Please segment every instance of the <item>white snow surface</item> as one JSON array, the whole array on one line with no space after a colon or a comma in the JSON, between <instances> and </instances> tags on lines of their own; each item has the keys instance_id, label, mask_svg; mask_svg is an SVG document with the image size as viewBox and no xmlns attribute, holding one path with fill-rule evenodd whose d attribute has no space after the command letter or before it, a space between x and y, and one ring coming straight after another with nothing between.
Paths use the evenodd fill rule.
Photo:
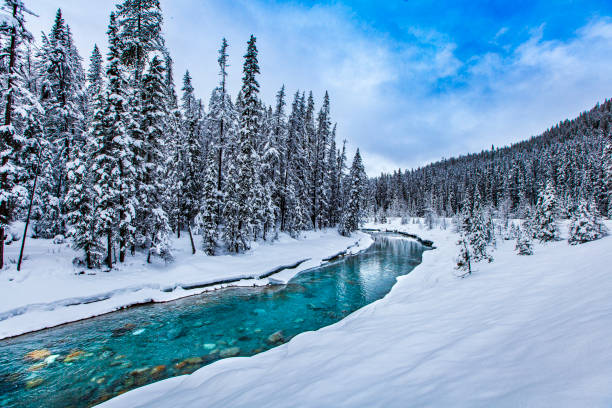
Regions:
<instances>
[{"instance_id":1,"label":"white snow surface","mask_svg":"<svg viewBox=\"0 0 612 408\"><path fill-rule=\"evenodd\" d=\"M394 219L392 224L367 226L407 231L434 241L437 250L424 252L423 263L399 280L386 297L359 310L332 326L298 335L286 344L254 356L220 360L189 375L168 379L124 394L101 405L106 408L140 407L458 407L612 407L612 237L577 246L569 246L566 241L534 245L534 256L517 256L514 251L514 241L499 241L492 264L478 264L473 275L463 279L456 277L454 265L456 235L449 230L427 230L415 224L402 225Z\"/></svg>"},{"instance_id":2,"label":"white snow surface","mask_svg":"<svg viewBox=\"0 0 612 408\"><path fill-rule=\"evenodd\" d=\"M114 311L127 306L141 303L169 301L231 285L236 286L266 285L272 282L285 283L298 273L321 264L323 259L348 249L348 253L354 253L369 247L373 241L370 235L359 232L350 237L342 237L334 229L304 233L302 238L294 239L285 234L280 234L277 241L253 243L252 249L243 254L235 255L207 256L200 251L193 255L187 234L174 242L176 261L167 265L160 261L147 265L144 254L128 256L124 264L119 264L109 272L73 266L72 260L77 254L68 243L58 245L44 239L26 239L25 257L20 273L16 269L20 240L5 247L7 267L0 271L0 339L25 333ZM293 265L305 259L297 268L284 270L268 278L256 278L279 267ZM242 279L230 284L219 284L203 288L186 289L182 286L200 285L218 282L226 279ZM11 230L21 231L20 225L13 225Z\"/></svg>"}]
</instances>

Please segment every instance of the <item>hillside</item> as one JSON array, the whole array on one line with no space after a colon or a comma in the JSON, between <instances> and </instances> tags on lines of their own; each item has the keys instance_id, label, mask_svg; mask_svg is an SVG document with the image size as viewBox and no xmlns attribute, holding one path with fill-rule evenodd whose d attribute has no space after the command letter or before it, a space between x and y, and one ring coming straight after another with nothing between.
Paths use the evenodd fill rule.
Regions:
<instances>
[{"instance_id":1,"label":"hillside","mask_svg":"<svg viewBox=\"0 0 612 408\"><path fill-rule=\"evenodd\" d=\"M520 217L536 202L538 194L548 180L552 181L565 210L571 209L579 198L594 198L601 213L609 214L611 203L606 193L612 180L606 180L604 168L611 166L612 159L608 157L606 162L603 157L606 138L610 140L610 125L612 121L612 100L607 100L572 120L565 120L550 128L542 134L512 145L440 161L421 168L385 174L371 180L372 196L371 210L377 214L403 215L406 211L410 214L421 216L429 209L441 215L453 215L459 210L465 197L471 195L477 186L486 205Z\"/></svg>"}]
</instances>

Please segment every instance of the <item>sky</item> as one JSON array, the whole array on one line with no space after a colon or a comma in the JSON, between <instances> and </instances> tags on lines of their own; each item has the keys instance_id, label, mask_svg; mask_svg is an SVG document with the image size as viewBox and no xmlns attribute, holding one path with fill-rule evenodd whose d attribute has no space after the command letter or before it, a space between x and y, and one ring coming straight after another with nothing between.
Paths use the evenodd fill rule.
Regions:
<instances>
[{"instance_id":1,"label":"sky","mask_svg":"<svg viewBox=\"0 0 612 408\"><path fill-rule=\"evenodd\" d=\"M440 159L511 144L538 134L561 120L574 117L612 95L612 0L484 1L480 0L292 1L256 0L161 0L166 42L175 62L177 84L185 70L190 70L198 96L207 102L218 81L217 51L223 37L228 39L230 59L229 86L234 97L240 88L242 61L249 35L256 35L259 53L261 96L265 103L272 104L279 88L285 83L290 97L298 90L312 91L319 107L326 89L330 94L332 118L338 125L338 141L347 140L350 153L359 147L369 176L402 168L415 168ZM106 51L106 34L109 13L114 9L117 0L26 0L26 5L40 16L29 18L29 29L36 34L49 31L57 8L61 8L86 66L94 43Z\"/></svg>"}]
</instances>

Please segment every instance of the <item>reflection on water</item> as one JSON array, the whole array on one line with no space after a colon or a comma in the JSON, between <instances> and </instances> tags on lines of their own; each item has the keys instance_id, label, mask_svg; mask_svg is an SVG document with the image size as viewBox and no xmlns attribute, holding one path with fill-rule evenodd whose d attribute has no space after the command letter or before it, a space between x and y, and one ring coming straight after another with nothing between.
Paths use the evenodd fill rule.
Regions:
<instances>
[{"instance_id":1,"label":"reflection on water","mask_svg":"<svg viewBox=\"0 0 612 408\"><path fill-rule=\"evenodd\" d=\"M190 373L205 365L222 358L253 355L283 343L300 333L321 328L338 321L355 310L383 297L391 289L397 276L408 273L421 262L422 246L413 241L380 234L372 247L360 254L298 275L289 284L256 288L231 288L168 303L142 306L0 342L0 406L21 407L84 407L93 405L131 389L169 377Z\"/></svg>"}]
</instances>

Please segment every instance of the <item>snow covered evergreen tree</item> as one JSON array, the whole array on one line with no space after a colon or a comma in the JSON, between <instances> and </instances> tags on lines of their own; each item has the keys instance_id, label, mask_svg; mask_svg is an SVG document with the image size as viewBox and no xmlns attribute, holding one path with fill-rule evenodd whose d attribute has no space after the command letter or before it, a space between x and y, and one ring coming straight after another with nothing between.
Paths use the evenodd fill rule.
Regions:
<instances>
[{"instance_id":1,"label":"snow covered evergreen tree","mask_svg":"<svg viewBox=\"0 0 612 408\"><path fill-rule=\"evenodd\" d=\"M0 58L3 68L0 72L0 102L3 109L3 120L0 129L0 268L4 267L4 251L5 229L12 220L14 208L20 199L26 195L25 189L17 183L22 169L20 165L21 159L20 155L22 147L26 141L19 122L23 123L28 111L32 110L33 99L23 77L24 46L34 38L25 27L25 14L30 13L26 8L23 2L19 0L4 0L0 12L2 16L0 28L2 52Z\"/></svg>"},{"instance_id":2,"label":"snow covered evergreen tree","mask_svg":"<svg viewBox=\"0 0 612 408\"><path fill-rule=\"evenodd\" d=\"M556 221L557 211L557 199L554 187L552 183L548 182L545 189L539 195L531 225L534 231L534 238L539 239L542 243L559 239L559 229Z\"/></svg>"},{"instance_id":3,"label":"snow covered evergreen tree","mask_svg":"<svg viewBox=\"0 0 612 408\"><path fill-rule=\"evenodd\" d=\"M603 161L604 183L607 202L607 217L612 219L612 134L609 134L606 142L603 154Z\"/></svg>"},{"instance_id":4,"label":"snow covered evergreen tree","mask_svg":"<svg viewBox=\"0 0 612 408\"><path fill-rule=\"evenodd\" d=\"M139 150L144 155L139 159L143 166L143 174L138 186L138 210L142 224L139 228L144 239L144 244L148 251L148 261L152 255L157 255L167 261L172 259L170 239L171 229L168 217L164 209L162 200L165 187L164 179L165 167L165 152L164 147L166 140L165 136L166 122L168 115L164 83L164 68L162 59L158 56L154 56L149 65L148 70L142 78L142 89L143 143Z\"/></svg>"},{"instance_id":5,"label":"snow covered evergreen tree","mask_svg":"<svg viewBox=\"0 0 612 408\"><path fill-rule=\"evenodd\" d=\"M206 169L204 177L203 189L202 206L200 212L200 229L202 233L202 248L207 255L215 255L217 243L218 229L218 211L219 191L217 190L218 176L218 166L217 157L213 149L210 149L206 160Z\"/></svg>"},{"instance_id":6,"label":"snow covered evergreen tree","mask_svg":"<svg viewBox=\"0 0 612 408\"><path fill-rule=\"evenodd\" d=\"M458 240L456 244L459 250L458 256L456 260L456 264L455 269L464 272L459 277L464 277L472 273L471 266L472 256L469 245L469 241L465 234L466 233L461 232Z\"/></svg>"},{"instance_id":7,"label":"snow covered evergreen tree","mask_svg":"<svg viewBox=\"0 0 612 408\"><path fill-rule=\"evenodd\" d=\"M593 199L587 202L587 201L583 199L578 206L577 210L572 215L569 226L568 233L568 243L571 245L581 244L587 242L599 239L607 234L607 229L601 220L601 216Z\"/></svg>"},{"instance_id":8,"label":"snow covered evergreen tree","mask_svg":"<svg viewBox=\"0 0 612 408\"><path fill-rule=\"evenodd\" d=\"M490 241L489 237L492 232L489 231L489 227L486 221L481 204L481 197L477 188L474 195L473 205L468 236L469 243L472 255L471 257L474 262L485 260L491 263L493 259L489 252L488 248Z\"/></svg>"},{"instance_id":9,"label":"snow covered evergreen tree","mask_svg":"<svg viewBox=\"0 0 612 408\"><path fill-rule=\"evenodd\" d=\"M66 210L64 206L65 195L68 187L66 165L71 156L71 151L76 141L80 140L82 136L84 115L82 102L84 97L85 75L81 65L81 59L74 46L71 33L63 18L61 10L58 10L52 29L48 35L43 35L41 50L38 57L38 68L41 85L40 90L41 103L45 111L45 128L50 147L43 156L44 163L41 184L42 203L41 218L36 222L35 229L38 235L49 238L66 232Z\"/></svg>"},{"instance_id":10,"label":"snow covered evergreen tree","mask_svg":"<svg viewBox=\"0 0 612 408\"><path fill-rule=\"evenodd\" d=\"M116 17L119 30L118 35L121 40L121 53L120 58L123 64L132 70L131 80L133 80L133 86L138 86L141 80L148 58L149 51L161 51L164 49L163 40L161 33L163 18L161 11L159 0L124 0L121 4L117 5L117 10Z\"/></svg>"},{"instance_id":11,"label":"snow covered evergreen tree","mask_svg":"<svg viewBox=\"0 0 612 408\"><path fill-rule=\"evenodd\" d=\"M202 122L203 114L201 105L196 98L190 74L187 71L183 80L183 86L182 107L184 122L183 128L185 133L184 141L184 145L181 149L182 170L182 182L181 203L182 219L177 228L181 228L182 224L187 227L192 245L192 252L195 253L196 249L193 239L191 227L193 222L201 207L202 175L205 169L204 162L205 148L203 143L202 130Z\"/></svg>"},{"instance_id":12,"label":"snow covered evergreen tree","mask_svg":"<svg viewBox=\"0 0 612 408\"><path fill-rule=\"evenodd\" d=\"M258 159L255 145L259 130L259 102L258 98L259 86L255 76L259 73L255 36L250 37L243 67L243 84L240 93L240 104L238 151L235 158L234 169L228 182L235 185L232 189L235 195L230 213L225 218L225 224L231 234L226 233L226 239L229 243L228 250L235 252L240 252L249 248L249 241L252 235L254 219L254 213L260 209L254 207L260 203L255 202L256 195L260 192L255 191Z\"/></svg>"},{"instance_id":13,"label":"snow covered evergreen tree","mask_svg":"<svg viewBox=\"0 0 612 408\"><path fill-rule=\"evenodd\" d=\"M516 233L516 238L515 251L520 255L533 255L533 247L531 238L529 233L523 228L519 228Z\"/></svg>"},{"instance_id":14,"label":"snow covered evergreen tree","mask_svg":"<svg viewBox=\"0 0 612 408\"><path fill-rule=\"evenodd\" d=\"M350 172L350 191L345 210L344 208L343 218L339 230L342 235L349 236L353 232L358 230L363 219L365 186L367 180L359 149L357 149Z\"/></svg>"}]
</instances>

